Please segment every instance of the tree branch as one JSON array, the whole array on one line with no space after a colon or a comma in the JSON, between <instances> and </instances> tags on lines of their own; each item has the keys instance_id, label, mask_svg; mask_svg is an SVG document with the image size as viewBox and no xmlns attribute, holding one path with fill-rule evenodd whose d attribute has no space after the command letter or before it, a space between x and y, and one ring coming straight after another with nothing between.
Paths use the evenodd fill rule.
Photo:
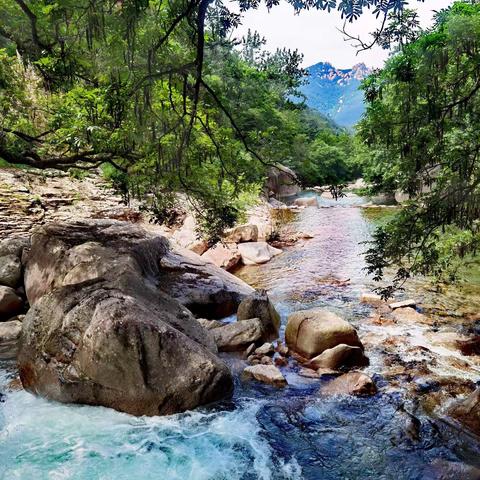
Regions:
<instances>
[{"instance_id":1,"label":"tree branch","mask_svg":"<svg viewBox=\"0 0 480 480\"><path fill-rule=\"evenodd\" d=\"M37 24L37 17L30 9L23 0L14 0L28 18L30 22L31 27L32 39L33 43L39 48L42 49L51 50L51 46L46 44L41 41L38 33Z\"/></svg>"}]
</instances>

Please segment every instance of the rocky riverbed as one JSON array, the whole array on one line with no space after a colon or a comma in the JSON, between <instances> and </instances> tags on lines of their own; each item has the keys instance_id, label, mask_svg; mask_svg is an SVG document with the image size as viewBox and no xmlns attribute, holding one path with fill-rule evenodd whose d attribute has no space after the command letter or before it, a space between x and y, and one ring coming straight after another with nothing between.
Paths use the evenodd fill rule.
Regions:
<instances>
[{"instance_id":1,"label":"rocky riverbed","mask_svg":"<svg viewBox=\"0 0 480 480\"><path fill-rule=\"evenodd\" d=\"M32 226L15 230L15 242L2 242L1 256L11 256L2 286L10 296L2 325L12 328L0 334L8 358L16 355L16 339L23 330L19 356L20 376L12 359L1 362L2 402L0 406L0 475L6 478L124 479L149 477L206 479L359 478L479 478L478 395L476 388L479 370L477 297L443 296L418 283L394 300L407 303L387 303L371 294L373 285L364 277L361 241L368 239L372 226L363 200L353 195L338 202L310 194L293 211L274 203L255 212L260 219L272 208L289 212L275 244L284 251L265 260L257 248L264 222L252 222L228 233L230 249L252 248L259 261L240 261L234 273L246 284L221 269L192 246L191 251L169 245L159 234L175 237L176 231L159 231L140 218L70 220L46 224L32 232ZM186 411L165 417L150 416ZM121 412L150 415L136 417ZM188 238L177 233L177 241Z\"/></svg>"}]
</instances>

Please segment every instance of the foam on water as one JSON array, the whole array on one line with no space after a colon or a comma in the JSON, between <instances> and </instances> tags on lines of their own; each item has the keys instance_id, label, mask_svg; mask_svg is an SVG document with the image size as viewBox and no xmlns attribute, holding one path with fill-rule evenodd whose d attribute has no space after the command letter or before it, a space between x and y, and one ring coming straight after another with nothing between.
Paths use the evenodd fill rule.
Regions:
<instances>
[{"instance_id":1,"label":"foam on water","mask_svg":"<svg viewBox=\"0 0 480 480\"><path fill-rule=\"evenodd\" d=\"M262 402L254 400L242 402L232 411L198 411L167 417L134 417L101 407L63 405L37 398L23 391L7 393L2 406L0 421L0 479L62 480L66 479L91 480L154 479L256 479L269 480L275 478L292 479L301 478L301 472L294 458L289 461L275 458L267 441L261 434L256 414Z\"/></svg>"}]
</instances>

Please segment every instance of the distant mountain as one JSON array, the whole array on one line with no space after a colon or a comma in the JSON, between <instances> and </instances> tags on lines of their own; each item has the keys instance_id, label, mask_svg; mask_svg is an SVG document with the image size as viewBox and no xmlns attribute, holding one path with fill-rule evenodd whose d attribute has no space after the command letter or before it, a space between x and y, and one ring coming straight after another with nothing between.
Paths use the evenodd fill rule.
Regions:
<instances>
[{"instance_id":1,"label":"distant mountain","mask_svg":"<svg viewBox=\"0 0 480 480\"><path fill-rule=\"evenodd\" d=\"M318 111L327 116L340 126L350 128L358 122L365 109L363 99L363 92L358 89L362 80L372 72L363 62L358 64L349 69L337 69L328 62L321 62L307 68L309 74L308 79L308 83L301 87L301 91L306 97L306 102L309 107Z\"/></svg>"}]
</instances>

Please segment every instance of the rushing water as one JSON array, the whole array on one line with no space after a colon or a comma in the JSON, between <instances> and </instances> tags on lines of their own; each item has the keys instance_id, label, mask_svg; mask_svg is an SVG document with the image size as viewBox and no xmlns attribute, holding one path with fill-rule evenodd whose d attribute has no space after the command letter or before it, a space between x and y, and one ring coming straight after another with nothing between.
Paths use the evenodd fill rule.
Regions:
<instances>
[{"instance_id":1,"label":"rushing water","mask_svg":"<svg viewBox=\"0 0 480 480\"><path fill-rule=\"evenodd\" d=\"M12 364L1 364L0 382L5 393L0 404L0 478L29 480L186 479L419 479L462 478L464 465L480 467L480 447L471 436L437 419L416 412L421 422L418 440L408 436L408 420L402 406L405 401L401 390L383 388L387 382L376 372L381 360L374 355L368 371L376 380L381 392L372 398L324 397L318 393L321 380L300 377L297 365L284 370L289 386L281 389L241 380L240 373L245 364L239 356L224 355L236 374L235 398L220 405L170 417L138 418L99 407L63 405L37 398L23 391L5 388L15 374ZM314 238L289 248L267 265L244 268L237 274L255 287L266 288L281 314L283 328L289 311L324 305L357 325L361 335L366 332L361 321L369 314L369 307L359 305L359 292L372 287L364 275L361 242L368 239L373 225L359 206L361 199L354 197L334 202L321 198L322 208L301 211L294 223L296 228L313 234Z\"/></svg>"}]
</instances>

